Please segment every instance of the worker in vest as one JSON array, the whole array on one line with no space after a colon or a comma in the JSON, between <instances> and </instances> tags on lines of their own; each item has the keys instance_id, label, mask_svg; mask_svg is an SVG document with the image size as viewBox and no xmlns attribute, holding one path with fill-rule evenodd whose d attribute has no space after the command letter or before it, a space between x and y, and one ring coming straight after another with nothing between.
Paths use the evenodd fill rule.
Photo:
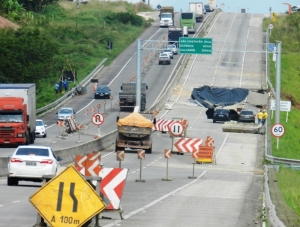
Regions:
<instances>
[{"instance_id":1,"label":"worker in vest","mask_svg":"<svg viewBox=\"0 0 300 227\"><path fill-rule=\"evenodd\" d=\"M262 125L264 125L266 121L267 117L268 119L268 115L266 111L267 110L263 110L262 121Z\"/></svg>"},{"instance_id":2,"label":"worker in vest","mask_svg":"<svg viewBox=\"0 0 300 227\"><path fill-rule=\"evenodd\" d=\"M262 122L263 117L263 113L261 109L257 115L258 120L258 124L261 124Z\"/></svg>"}]
</instances>

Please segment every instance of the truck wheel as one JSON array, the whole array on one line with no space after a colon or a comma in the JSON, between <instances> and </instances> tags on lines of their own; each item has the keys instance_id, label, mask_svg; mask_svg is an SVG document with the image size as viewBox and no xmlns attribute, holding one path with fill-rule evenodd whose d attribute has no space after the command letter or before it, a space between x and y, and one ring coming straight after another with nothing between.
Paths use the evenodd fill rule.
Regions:
<instances>
[{"instance_id":1,"label":"truck wheel","mask_svg":"<svg viewBox=\"0 0 300 227\"><path fill-rule=\"evenodd\" d=\"M151 154L152 152L152 147L148 148L150 149L146 149L146 153Z\"/></svg>"},{"instance_id":2,"label":"truck wheel","mask_svg":"<svg viewBox=\"0 0 300 227\"><path fill-rule=\"evenodd\" d=\"M25 133L25 145L29 145L30 140L29 137L28 133Z\"/></svg>"}]
</instances>

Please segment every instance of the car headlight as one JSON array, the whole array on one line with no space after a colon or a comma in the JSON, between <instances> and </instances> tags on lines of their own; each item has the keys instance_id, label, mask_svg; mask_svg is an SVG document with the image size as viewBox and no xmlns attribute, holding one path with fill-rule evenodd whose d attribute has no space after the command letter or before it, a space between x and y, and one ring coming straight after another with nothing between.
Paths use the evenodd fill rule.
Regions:
<instances>
[{"instance_id":1,"label":"car headlight","mask_svg":"<svg viewBox=\"0 0 300 227\"><path fill-rule=\"evenodd\" d=\"M24 137L22 133L18 133L17 136L18 137L22 137L20 138Z\"/></svg>"}]
</instances>

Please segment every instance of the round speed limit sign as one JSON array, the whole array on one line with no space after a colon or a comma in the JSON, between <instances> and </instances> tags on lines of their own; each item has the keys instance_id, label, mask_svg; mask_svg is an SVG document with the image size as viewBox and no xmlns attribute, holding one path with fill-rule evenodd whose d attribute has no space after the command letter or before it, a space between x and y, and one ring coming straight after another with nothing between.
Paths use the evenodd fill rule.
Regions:
<instances>
[{"instance_id":1,"label":"round speed limit sign","mask_svg":"<svg viewBox=\"0 0 300 227\"><path fill-rule=\"evenodd\" d=\"M276 123L278 124L274 124L271 129L272 134L273 136L278 138L283 136L285 133L285 128L282 124Z\"/></svg>"}]
</instances>

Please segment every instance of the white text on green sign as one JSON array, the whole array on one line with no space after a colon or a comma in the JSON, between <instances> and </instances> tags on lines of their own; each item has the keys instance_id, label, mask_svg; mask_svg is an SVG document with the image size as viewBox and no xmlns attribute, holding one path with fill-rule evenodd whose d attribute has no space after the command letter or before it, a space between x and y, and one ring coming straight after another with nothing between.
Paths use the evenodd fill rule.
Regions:
<instances>
[{"instance_id":1,"label":"white text on green sign","mask_svg":"<svg viewBox=\"0 0 300 227\"><path fill-rule=\"evenodd\" d=\"M212 54L212 38L194 38L180 37L179 44L179 49L181 54Z\"/></svg>"}]
</instances>

